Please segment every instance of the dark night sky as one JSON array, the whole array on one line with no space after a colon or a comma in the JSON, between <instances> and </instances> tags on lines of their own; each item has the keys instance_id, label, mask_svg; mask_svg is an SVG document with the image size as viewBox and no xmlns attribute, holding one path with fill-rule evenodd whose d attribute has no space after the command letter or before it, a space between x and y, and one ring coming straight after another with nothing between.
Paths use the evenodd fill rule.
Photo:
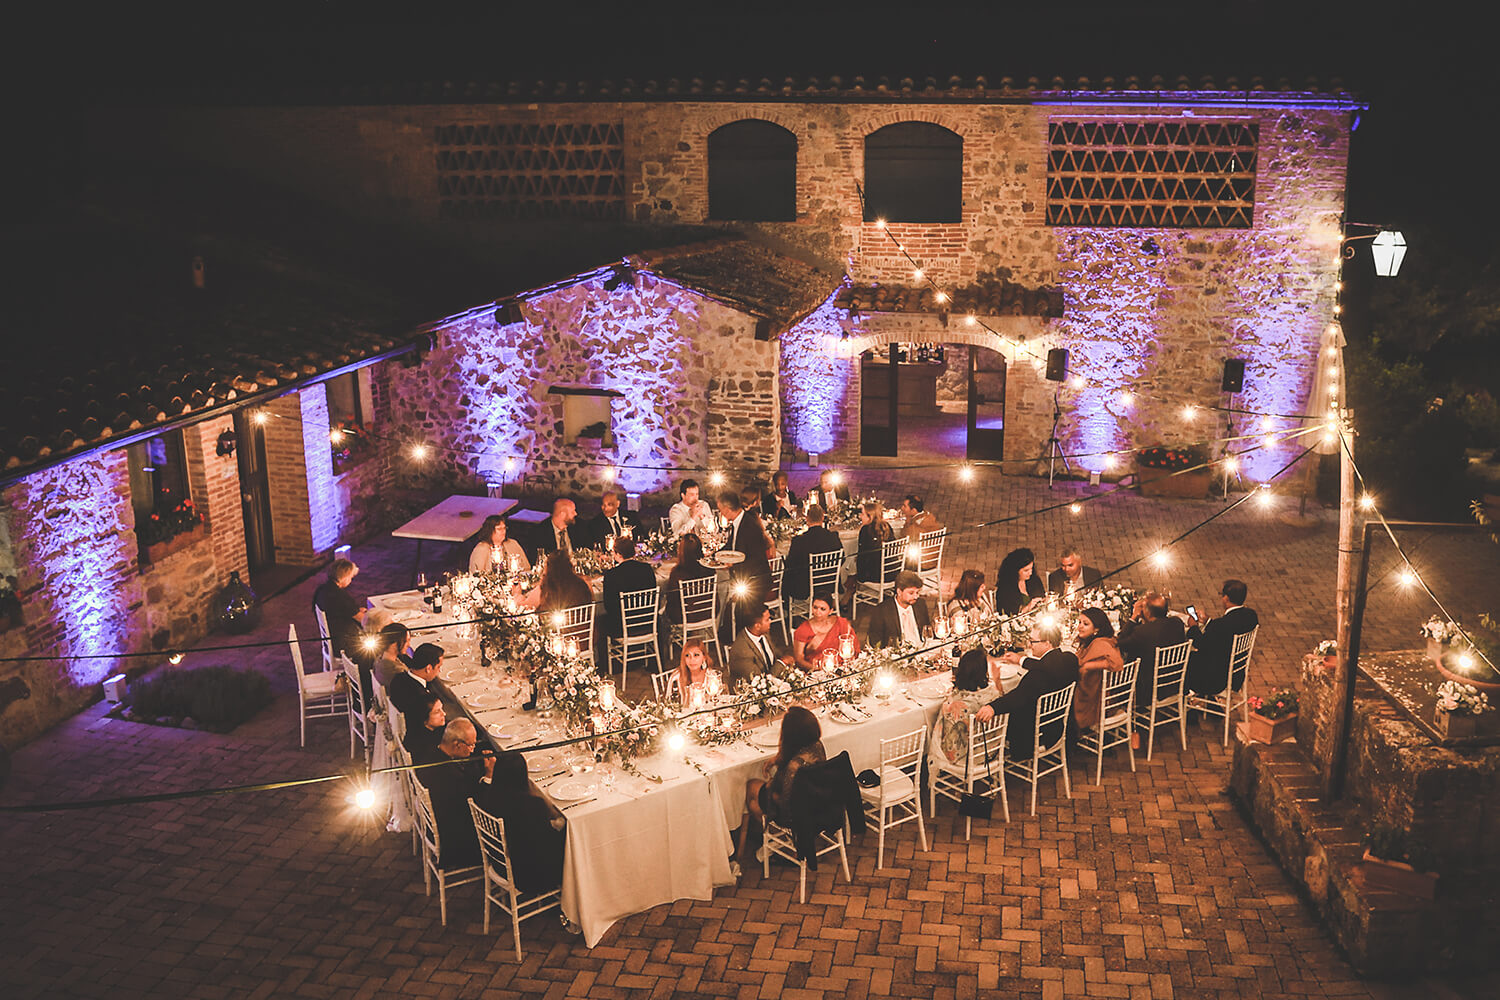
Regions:
<instances>
[{"instance_id":1,"label":"dark night sky","mask_svg":"<svg viewBox=\"0 0 1500 1000\"><path fill-rule=\"evenodd\" d=\"M180 94L202 85L464 80L739 78L798 76L999 77L1211 76L1217 79L1340 77L1372 104L1354 138L1349 217L1439 230L1463 240L1493 225L1490 197L1477 210L1467 202L1488 168L1483 152L1493 141L1484 122L1493 117L1495 64L1488 31L1440 3L1354 5L1302 2L1174 0L1016 4L999 0L965 3L754 3L740 0L658 3L395 3L300 0L234 6L205 2L123 6L104 12L54 6L34 36L35 65L25 70L59 105L144 88Z\"/></svg>"}]
</instances>

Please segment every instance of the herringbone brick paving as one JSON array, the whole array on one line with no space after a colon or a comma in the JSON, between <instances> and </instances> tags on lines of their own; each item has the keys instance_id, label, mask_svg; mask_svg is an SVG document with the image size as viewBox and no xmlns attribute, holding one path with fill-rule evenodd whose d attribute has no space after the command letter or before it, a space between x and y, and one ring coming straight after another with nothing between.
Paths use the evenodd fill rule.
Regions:
<instances>
[{"instance_id":1,"label":"herringbone brick paving","mask_svg":"<svg viewBox=\"0 0 1500 1000\"><path fill-rule=\"evenodd\" d=\"M1227 754L1207 731L1192 729L1185 753L1172 738L1132 775L1123 756L1108 760L1102 786L1075 762L1072 801L1045 782L1036 817L1027 816L1020 789L1012 788L1012 822L977 823L967 844L949 806L929 828L932 850L921 852L908 826L888 846L888 868L877 872L868 843L852 850L853 883L833 882L827 865L812 879L808 904L798 904L792 870L753 871L709 901L680 901L622 921L592 950L544 919L523 927L526 958L517 965L506 932L481 935L479 895L472 885L452 893L448 928L441 927L405 835L391 835L347 805L336 785L98 810L7 816L0 834L0 992L7 997L659 997L1066 997L1493 996L1488 982L1430 981L1398 988L1359 981L1226 798ZM271 675L279 696L271 709L227 736L109 721L96 705L17 753L3 803L88 798L315 775L350 768L341 722L311 722L308 750L296 747L296 703L284 647L243 654L198 654L190 663L247 662ZM1257 689L1292 682L1302 652L1332 632L1333 528L1293 529L1266 512L1240 509L1182 543L1170 571L1131 573L1133 584L1170 583L1176 600L1214 609L1218 582L1227 574L1246 578L1264 623L1251 683ZM1047 566L1064 540L1078 544L1091 564L1112 569L1219 509L1215 503L1150 501L1124 495L956 537L944 568L949 585L965 565L992 569L1010 546L1029 543ZM915 488L950 527L1017 513L1087 490L982 474L976 485L962 491L932 471L861 474L855 486L891 498ZM1463 614L1495 603L1488 564L1448 539L1419 545L1422 571ZM1426 604L1383 585L1372 596L1368 646L1411 646ZM403 587L411 549L387 539L357 550L365 593ZM256 638L277 639L289 618L310 634L310 581L270 601Z\"/></svg>"}]
</instances>

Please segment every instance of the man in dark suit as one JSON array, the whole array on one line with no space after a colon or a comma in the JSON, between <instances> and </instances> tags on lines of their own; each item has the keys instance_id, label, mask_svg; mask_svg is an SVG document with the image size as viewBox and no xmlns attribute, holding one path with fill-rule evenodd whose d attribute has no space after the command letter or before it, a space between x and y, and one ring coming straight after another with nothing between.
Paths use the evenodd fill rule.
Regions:
<instances>
[{"instance_id":1,"label":"man in dark suit","mask_svg":"<svg viewBox=\"0 0 1500 1000\"><path fill-rule=\"evenodd\" d=\"M619 638L623 636L623 610L621 600L623 594L644 590L656 591L657 582L654 570L644 562L635 558L636 543L633 537L622 536L617 538L614 549L619 563L604 572L603 579L603 622L604 634L609 637Z\"/></svg>"},{"instance_id":2,"label":"man in dark suit","mask_svg":"<svg viewBox=\"0 0 1500 1000\"><path fill-rule=\"evenodd\" d=\"M782 592L785 597L804 599L810 597L810 571L811 555L844 551L840 535L824 526L825 514L819 505L811 505L806 512L807 529L792 539L785 557L782 581Z\"/></svg>"},{"instance_id":3,"label":"man in dark suit","mask_svg":"<svg viewBox=\"0 0 1500 1000\"><path fill-rule=\"evenodd\" d=\"M921 646L922 632L931 622L926 604L920 598L922 584L919 575L906 569L897 575L892 593L871 613L868 626L868 645L873 646L887 645L902 641Z\"/></svg>"},{"instance_id":4,"label":"man in dark suit","mask_svg":"<svg viewBox=\"0 0 1500 1000\"><path fill-rule=\"evenodd\" d=\"M1137 601L1131 618L1122 624L1118 640L1122 656L1126 663L1136 659L1140 661L1136 686L1136 706L1140 710L1149 705L1153 696L1156 651L1160 648L1179 644L1185 640L1185 628L1181 620L1168 614L1169 604L1165 595L1152 591Z\"/></svg>"},{"instance_id":5,"label":"man in dark suit","mask_svg":"<svg viewBox=\"0 0 1500 1000\"><path fill-rule=\"evenodd\" d=\"M771 491L765 494L761 502L761 513L763 517L770 519L792 518L796 515L798 502L795 494L790 490L788 473L779 470L773 478Z\"/></svg>"},{"instance_id":6,"label":"man in dark suit","mask_svg":"<svg viewBox=\"0 0 1500 1000\"><path fill-rule=\"evenodd\" d=\"M592 544L587 528L576 523L577 513L575 501L567 498L558 498L554 503L552 516L540 525L535 550L532 555L533 564L537 564L547 555L564 547L570 552L576 548L587 548Z\"/></svg>"},{"instance_id":7,"label":"man in dark suit","mask_svg":"<svg viewBox=\"0 0 1500 1000\"><path fill-rule=\"evenodd\" d=\"M738 685L762 673L780 674L789 661L784 651L778 648L770 638L771 616L769 608L762 607L760 615L751 621L737 636L728 653L727 664L731 682Z\"/></svg>"},{"instance_id":8,"label":"man in dark suit","mask_svg":"<svg viewBox=\"0 0 1500 1000\"><path fill-rule=\"evenodd\" d=\"M439 867L446 869L469 867L480 863L479 845L469 807L470 799L479 799L481 806L485 806L494 767L494 756L475 756L477 730L468 719L461 718L448 723L436 748L413 756L413 763L426 766L416 768L416 777L428 790L440 843Z\"/></svg>"},{"instance_id":9,"label":"man in dark suit","mask_svg":"<svg viewBox=\"0 0 1500 1000\"><path fill-rule=\"evenodd\" d=\"M1033 754L1037 704L1047 694L1062 690L1078 680L1079 662L1074 654L1060 649L1061 634L1058 627L1035 624L1030 631L1030 654L1019 662L1026 671L1017 687L975 712L975 720L986 722L998 714L1009 714L1007 734L1011 759L1018 760L1030 759ZM1041 735L1044 745L1051 746L1062 736L1062 728L1043 731Z\"/></svg>"},{"instance_id":10,"label":"man in dark suit","mask_svg":"<svg viewBox=\"0 0 1500 1000\"><path fill-rule=\"evenodd\" d=\"M852 503L851 491L842 474L834 470L824 470L820 475L818 485L808 494L812 501L827 510L834 510L842 504Z\"/></svg>"},{"instance_id":11,"label":"man in dark suit","mask_svg":"<svg viewBox=\"0 0 1500 1000\"><path fill-rule=\"evenodd\" d=\"M1229 685L1238 691L1244 684L1243 671L1235 678L1229 678L1230 660L1234 639L1258 627L1258 616L1255 611L1243 606L1248 594L1247 584L1236 579L1227 579L1220 590L1225 613L1201 626L1195 615L1191 615L1192 624L1185 634L1195 642L1187 670L1187 686L1193 693L1211 696L1219 694Z\"/></svg>"},{"instance_id":12,"label":"man in dark suit","mask_svg":"<svg viewBox=\"0 0 1500 1000\"><path fill-rule=\"evenodd\" d=\"M439 679L445 654L443 647L430 643L423 643L413 652L409 670L395 674L386 694L390 701L405 716L408 729L421 725L426 715L428 693L435 694L441 698L450 717L456 718L464 714Z\"/></svg>"},{"instance_id":13,"label":"man in dark suit","mask_svg":"<svg viewBox=\"0 0 1500 1000\"><path fill-rule=\"evenodd\" d=\"M1076 548L1069 546L1060 555L1059 568L1050 574L1048 580L1048 592L1059 594L1075 593L1081 590L1099 585L1102 580L1102 574L1097 568L1086 566Z\"/></svg>"},{"instance_id":14,"label":"man in dark suit","mask_svg":"<svg viewBox=\"0 0 1500 1000\"><path fill-rule=\"evenodd\" d=\"M588 522L590 544L597 548L603 548L608 537L613 536L620 537L628 533L635 537L640 537L640 522L635 513L621 508L621 495L616 491L606 491L601 498L601 513Z\"/></svg>"},{"instance_id":15,"label":"man in dark suit","mask_svg":"<svg viewBox=\"0 0 1500 1000\"><path fill-rule=\"evenodd\" d=\"M730 599L735 610L735 627L740 627L759 616L759 610L763 608L771 585L767 535L757 512L745 509L738 493L727 491L718 496L718 509L721 517L729 526L730 536L724 548L745 554L744 560L730 569Z\"/></svg>"}]
</instances>

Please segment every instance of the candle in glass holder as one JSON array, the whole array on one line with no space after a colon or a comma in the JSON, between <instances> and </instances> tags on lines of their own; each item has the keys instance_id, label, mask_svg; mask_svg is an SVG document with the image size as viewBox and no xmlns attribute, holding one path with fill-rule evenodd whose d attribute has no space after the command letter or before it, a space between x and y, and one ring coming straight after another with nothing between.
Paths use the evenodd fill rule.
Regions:
<instances>
[{"instance_id":1,"label":"candle in glass holder","mask_svg":"<svg viewBox=\"0 0 1500 1000\"><path fill-rule=\"evenodd\" d=\"M603 733L605 730L605 720L601 715L595 714L591 716L592 732L596 735Z\"/></svg>"},{"instance_id":2,"label":"candle in glass holder","mask_svg":"<svg viewBox=\"0 0 1500 1000\"><path fill-rule=\"evenodd\" d=\"M941 639L946 639L948 635L948 622L946 618L939 616L933 624L933 633L936 638Z\"/></svg>"},{"instance_id":3,"label":"candle in glass holder","mask_svg":"<svg viewBox=\"0 0 1500 1000\"><path fill-rule=\"evenodd\" d=\"M616 688L612 679L605 679L599 685L598 693L600 706L606 711L612 711L615 705Z\"/></svg>"},{"instance_id":4,"label":"candle in glass holder","mask_svg":"<svg viewBox=\"0 0 1500 1000\"><path fill-rule=\"evenodd\" d=\"M690 706L693 711L701 710L705 707L706 701L706 694L702 685L694 685L691 687L690 700Z\"/></svg>"},{"instance_id":5,"label":"candle in glass holder","mask_svg":"<svg viewBox=\"0 0 1500 1000\"><path fill-rule=\"evenodd\" d=\"M452 584L454 597L458 600L466 600L469 596L472 590L472 579L465 576L455 577Z\"/></svg>"},{"instance_id":6,"label":"candle in glass holder","mask_svg":"<svg viewBox=\"0 0 1500 1000\"><path fill-rule=\"evenodd\" d=\"M512 553L509 558L509 570L512 574L519 573L520 569L520 555Z\"/></svg>"},{"instance_id":7,"label":"candle in glass holder","mask_svg":"<svg viewBox=\"0 0 1500 1000\"><path fill-rule=\"evenodd\" d=\"M561 656L564 650L562 637L558 636L553 636L549 641L549 650L555 656Z\"/></svg>"},{"instance_id":8,"label":"candle in glass holder","mask_svg":"<svg viewBox=\"0 0 1500 1000\"><path fill-rule=\"evenodd\" d=\"M883 699L889 698L892 692L894 685L894 678L889 672L881 670L877 675L875 681L875 685L877 696Z\"/></svg>"},{"instance_id":9,"label":"candle in glass holder","mask_svg":"<svg viewBox=\"0 0 1500 1000\"><path fill-rule=\"evenodd\" d=\"M715 669L708 669L705 673L704 685L708 695L716 700L723 691L722 680L722 676L719 670Z\"/></svg>"},{"instance_id":10,"label":"candle in glass holder","mask_svg":"<svg viewBox=\"0 0 1500 1000\"><path fill-rule=\"evenodd\" d=\"M633 526L629 524L623 524L621 530L622 537L633 538Z\"/></svg>"},{"instance_id":11,"label":"candle in glass holder","mask_svg":"<svg viewBox=\"0 0 1500 1000\"><path fill-rule=\"evenodd\" d=\"M839 654L842 659L847 660L852 659L854 654L854 635L852 633L841 636L839 646Z\"/></svg>"},{"instance_id":12,"label":"candle in glass holder","mask_svg":"<svg viewBox=\"0 0 1500 1000\"><path fill-rule=\"evenodd\" d=\"M966 632L968 623L966 614L963 610L959 610L954 613L952 621L952 628L955 635L962 635Z\"/></svg>"},{"instance_id":13,"label":"candle in glass holder","mask_svg":"<svg viewBox=\"0 0 1500 1000\"><path fill-rule=\"evenodd\" d=\"M828 650L823 653L821 657L821 665L823 670L829 672L836 671L838 664L838 656L836 651L832 650Z\"/></svg>"},{"instance_id":14,"label":"candle in glass holder","mask_svg":"<svg viewBox=\"0 0 1500 1000\"><path fill-rule=\"evenodd\" d=\"M565 646L565 653L568 658L574 658L578 656L579 648L577 640L571 639L567 639Z\"/></svg>"},{"instance_id":15,"label":"candle in glass holder","mask_svg":"<svg viewBox=\"0 0 1500 1000\"><path fill-rule=\"evenodd\" d=\"M606 552L613 553L615 548L615 535L607 535L605 541L605 548Z\"/></svg>"}]
</instances>

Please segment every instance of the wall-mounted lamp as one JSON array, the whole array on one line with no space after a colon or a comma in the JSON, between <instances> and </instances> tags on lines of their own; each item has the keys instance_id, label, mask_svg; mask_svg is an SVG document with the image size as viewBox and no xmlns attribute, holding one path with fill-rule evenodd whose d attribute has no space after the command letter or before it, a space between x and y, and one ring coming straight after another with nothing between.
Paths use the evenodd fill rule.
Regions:
<instances>
[{"instance_id":1,"label":"wall-mounted lamp","mask_svg":"<svg viewBox=\"0 0 1500 1000\"><path fill-rule=\"evenodd\" d=\"M216 455L220 457L226 457L234 454L237 442L237 438L233 430L226 429L216 438Z\"/></svg>"}]
</instances>

